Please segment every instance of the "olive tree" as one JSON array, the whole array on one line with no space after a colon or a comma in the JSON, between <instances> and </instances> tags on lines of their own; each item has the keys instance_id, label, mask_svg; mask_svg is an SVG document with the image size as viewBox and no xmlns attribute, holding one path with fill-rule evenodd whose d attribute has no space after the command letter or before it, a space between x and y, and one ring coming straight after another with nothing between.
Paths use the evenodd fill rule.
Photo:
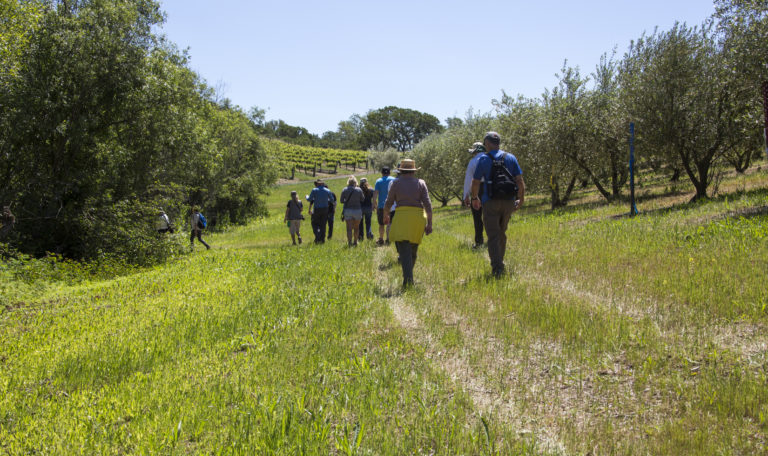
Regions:
<instances>
[{"instance_id":1,"label":"olive tree","mask_svg":"<svg viewBox=\"0 0 768 456\"><path fill-rule=\"evenodd\" d=\"M707 197L707 189L713 178L716 163L740 141L736 123L746 108L732 86L732 81L709 27L693 28L677 23L670 31L653 33L632 44L623 61L621 79L629 113L636 122L648 154L656 154L670 168L681 167L695 188L694 199Z\"/></svg>"}]
</instances>

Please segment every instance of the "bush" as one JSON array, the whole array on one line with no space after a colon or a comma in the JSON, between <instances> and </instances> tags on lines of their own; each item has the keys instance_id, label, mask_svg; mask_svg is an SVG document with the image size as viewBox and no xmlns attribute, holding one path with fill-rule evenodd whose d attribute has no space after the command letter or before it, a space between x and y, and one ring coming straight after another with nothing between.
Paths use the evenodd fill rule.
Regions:
<instances>
[{"instance_id":1,"label":"bush","mask_svg":"<svg viewBox=\"0 0 768 456\"><path fill-rule=\"evenodd\" d=\"M374 170L378 170L385 166L392 168L399 163L401 156L400 152L392 148L385 148L382 146L371 148L369 151L368 159L369 159Z\"/></svg>"},{"instance_id":2,"label":"bush","mask_svg":"<svg viewBox=\"0 0 768 456\"><path fill-rule=\"evenodd\" d=\"M93 204L90 209L84 212L78 221L82 232L82 257L88 260L100 262L112 258L118 258L129 264L145 266L161 263L182 254L184 250L184 234L179 231L186 225L177 218L176 233L158 233L155 224L159 215L159 205L155 202L148 202L136 200L121 200L110 206ZM168 214L178 213L176 209Z\"/></svg>"}]
</instances>

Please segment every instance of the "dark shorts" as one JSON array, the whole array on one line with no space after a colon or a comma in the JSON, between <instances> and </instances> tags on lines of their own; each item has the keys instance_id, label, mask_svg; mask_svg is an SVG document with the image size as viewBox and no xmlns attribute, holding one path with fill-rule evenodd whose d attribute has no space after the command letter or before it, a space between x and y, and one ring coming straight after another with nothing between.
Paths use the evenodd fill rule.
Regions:
<instances>
[{"instance_id":1,"label":"dark shorts","mask_svg":"<svg viewBox=\"0 0 768 456\"><path fill-rule=\"evenodd\" d=\"M384 225L383 218L384 220L384 209L382 208L377 208L377 220L379 225ZM390 224L395 214L395 211L391 211L390 214Z\"/></svg>"}]
</instances>

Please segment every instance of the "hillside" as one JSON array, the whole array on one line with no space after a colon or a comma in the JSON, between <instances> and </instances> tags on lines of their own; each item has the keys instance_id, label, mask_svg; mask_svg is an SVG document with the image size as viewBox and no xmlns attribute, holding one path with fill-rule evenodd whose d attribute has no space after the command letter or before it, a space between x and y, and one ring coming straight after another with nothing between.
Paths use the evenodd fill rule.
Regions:
<instances>
[{"instance_id":1,"label":"hillside","mask_svg":"<svg viewBox=\"0 0 768 456\"><path fill-rule=\"evenodd\" d=\"M367 241L357 249L347 249L338 220L333 243L292 247L282 216L291 189L307 194L312 184L281 185L268 199L270 216L238 229L206 237L214 249L198 251L174 263L109 280L74 285L30 283L7 286L0 315L0 453L87 454L756 454L768 451L768 292L764 282L768 263L768 182L763 168L722 180L717 199L687 204L692 194L667 183L649 182L640 188L639 217L627 218L627 204L606 205L592 192L580 193L571 206L552 213L543 196L532 195L509 228L511 273L502 280L491 280L486 251L472 249L472 221L467 211L454 205L436 210L433 234L424 239L415 271L416 288L402 293L394 248L378 248ZM302 227L305 240L311 238L308 220ZM331 183L337 193L343 182Z\"/></svg>"}]
</instances>

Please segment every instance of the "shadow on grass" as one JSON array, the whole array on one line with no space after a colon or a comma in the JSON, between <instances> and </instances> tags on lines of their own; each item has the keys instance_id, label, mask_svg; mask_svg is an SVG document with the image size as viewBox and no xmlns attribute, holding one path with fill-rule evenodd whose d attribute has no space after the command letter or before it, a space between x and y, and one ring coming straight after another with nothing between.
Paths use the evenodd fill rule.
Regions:
<instances>
[{"instance_id":1,"label":"shadow on grass","mask_svg":"<svg viewBox=\"0 0 768 456\"><path fill-rule=\"evenodd\" d=\"M768 188L758 188L745 191L741 190L734 192L719 195L713 198L701 199L678 204L668 207L655 209L647 211L641 211L640 215L665 215L687 211L712 203L722 203L729 199L731 200L743 198L764 198L768 197ZM737 210L724 212L718 217L714 215L713 219L737 218L749 218L756 217L768 214L768 206L763 205L744 208ZM621 214L612 218L619 219L629 217L629 214Z\"/></svg>"}]
</instances>

